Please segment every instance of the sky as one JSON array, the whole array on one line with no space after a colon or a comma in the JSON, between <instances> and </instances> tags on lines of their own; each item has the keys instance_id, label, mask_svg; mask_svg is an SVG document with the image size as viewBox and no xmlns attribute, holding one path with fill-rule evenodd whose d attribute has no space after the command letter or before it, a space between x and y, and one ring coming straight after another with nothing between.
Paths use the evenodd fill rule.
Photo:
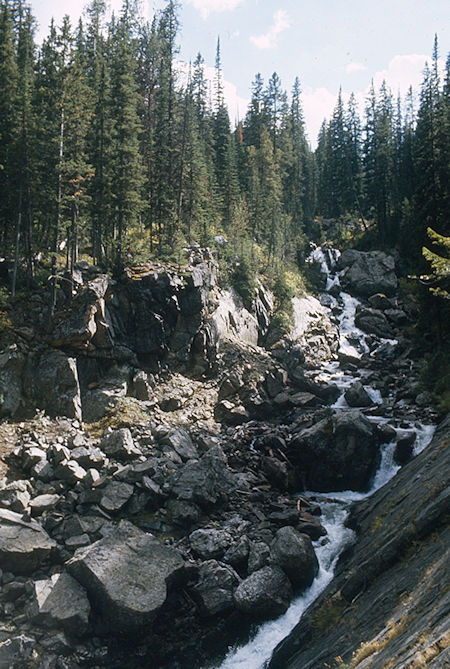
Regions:
<instances>
[{"instance_id":1,"label":"sky","mask_svg":"<svg viewBox=\"0 0 450 669\"><path fill-rule=\"evenodd\" d=\"M294 0L181 0L178 59L186 63L194 61L198 51L203 55L208 74L213 75L217 40L220 36L221 57L226 96L232 121L244 117L251 93L251 83L259 72L266 84L274 71L279 75L284 89L291 92L295 77L299 77L308 138L313 148L323 119L330 118L340 87L345 101L353 91L362 109L372 78L377 89L385 78L395 96L405 94L411 84L418 93L425 62L430 62L434 38L437 33L442 69L450 47L450 11L447 0ZM59 26L64 14L69 14L75 26L87 3L83 0L29 0L39 26L36 37L38 44L47 34L51 16ZM141 10L144 17L149 19L166 4L163 0L141 0ZM109 0L109 5L117 14L120 10L121 0Z\"/></svg>"}]
</instances>

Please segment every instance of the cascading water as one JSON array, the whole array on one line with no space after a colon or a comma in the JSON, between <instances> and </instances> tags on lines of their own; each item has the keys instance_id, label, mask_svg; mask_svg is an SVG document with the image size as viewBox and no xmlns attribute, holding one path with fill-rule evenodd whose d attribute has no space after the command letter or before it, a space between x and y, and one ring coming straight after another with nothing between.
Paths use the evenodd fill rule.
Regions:
<instances>
[{"instance_id":1,"label":"cascading water","mask_svg":"<svg viewBox=\"0 0 450 669\"><path fill-rule=\"evenodd\" d=\"M269 660L276 645L290 633L308 607L320 594L332 579L338 558L344 547L353 540L353 532L344 526L349 503L368 497L390 480L400 468L394 458L396 439L382 446L380 464L370 490L365 493L346 491L319 493L302 493L303 497L311 495L319 499L323 515L321 521L327 530L327 537L314 544L320 567L318 575L309 589L293 601L285 614L279 618L261 625L253 638L246 645L230 650L219 669L263 669ZM327 295L327 302L335 311L339 310L340 353L355 358L369 352L365 334L355 326L355 313L360 301L345 292L339 292L339 298L335 297L340 285L340 273L335 269L340 251L318 247L310 254L309 261L319 263L322 274L326 276L326 291L331 291L332 295ZM341 369L337 361L325 365L316 379L334 383L343 391L332 408L340 410L349 409L343 393L355 380L351 373ZM406 426L399 427L393 426L397 437L410 430L417 432L413 455L420 453L432 439L434 426L417 423ZM381 391L366 384L365 389L375 406L382 403ZM372 415L370 419L379 423L387 422L387 418ZM396 345L396 340L381 340L381 344Z\"/></svg>"}]
</instances>

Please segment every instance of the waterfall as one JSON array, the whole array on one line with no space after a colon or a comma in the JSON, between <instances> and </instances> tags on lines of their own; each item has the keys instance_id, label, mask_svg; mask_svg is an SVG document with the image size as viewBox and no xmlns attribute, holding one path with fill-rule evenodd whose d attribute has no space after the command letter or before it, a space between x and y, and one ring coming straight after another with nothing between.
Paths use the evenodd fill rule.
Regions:
<instances>
[{"instance_id":1,"label":"waterfall","mask_svg":"<svg viewBox=\"0 0 450 669\"><path fill-rule=\"evenodd\" d=\"M353 490L322 493L308 493L319 499L323 514L321 521L327 530L327 538L313 542L320 566L318 575L311 586L300 596L294 599L286 613L277 619L261 625L253 637L246 645L230 649L224 661L219 665L220 669L263 669L277 644L290 633L308 607L321 593L332 580L336 563L341 552L354 538L353 532L345 527L348 505L352 502L368 497L390 480L400 468L394 460L396 438L382 446L380 464L373 480L371 489L364 494ZM316 247L307 261L319 263L322 275L326 276L326 291L332 290L331 305L341 307L339 317L340 353L357 358L369 351L365 333L355 326L355 314L360 301L343 291L335 298L335 287L340 285L340 274L335 267L340 252L334 249ZM351 373L341 369L338 362L325 363L316 379L337 384L343 392L332 407L341 410L349 409L343 393L355 380ZM416 423L407 427L394 427L397 437L413 429L417 432L413 456L422 451L431 440L434 432L434 426ZM365 384L365 389L376 406L382 403L381 392L377 389ZM371 416L370 420L382 423L389 420L381 416ZM297 315L296 326L298 331L302 330L302 315ZM381 344L396 345L396 340L381 340Z\"/></svg>"}]
</instances>

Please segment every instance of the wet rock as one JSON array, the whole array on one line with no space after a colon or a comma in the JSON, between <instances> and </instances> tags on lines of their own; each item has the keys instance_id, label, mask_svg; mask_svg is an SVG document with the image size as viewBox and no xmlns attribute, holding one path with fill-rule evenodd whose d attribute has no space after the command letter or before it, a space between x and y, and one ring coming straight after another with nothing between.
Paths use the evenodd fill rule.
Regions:
<instances>
[{"instance_id":1,"label":"wet rock","mask_svg":"<svg viewBox=\"0 0 450 669\"><path fill-rule=\"evenodd\" d=\"M397 440L394 452L394 459L397 464L402 466L408 462L411 458L413 454L414 444L416 440L416 433L412 431L404 433L397 438Z\"/></svg>"},{"instance_id":2,"label":"wet rock","mask_svg":"<svg viewBox=\"0 0 450 669\"><path fill-rule=\"evenodd\" d=\"M107 455L121 461L125 461L136 458L142 454L140 450L134 443L130 430L127 428L120 428L120 429L112 431L101 440L100 447Z\"/></svg>"},{"instance_id":3,"label":"wet rock","mask_svg":"<svg viewBox=\"0 0 450 669\"><path fill-rule=\"evenodd\" d=\"M324 491L352 489L357 490L366 490L379 462L380 454L375 432L369 420L362 414L354 409L343 412L335 412L332 417L323 419L311 427L300 431L291 440L288 451L289 458L295 464L299 481L303 483L306 489Z\"/></svg>"},{"instance_id":4,"label":"wet rock","mask_svg":"<svg viewBox=\"0 0 450 669\"><path fill-rule=\"evenodd\" d=\"M386 423L379 423L376 427L376 433L378 438L381 443L388 443L392 441L396 438L396 430L390 425Z\"/></svg>"},{"instance_id":5,"label":"wet rock","mask_svg":"<svg viewBox=\"0 0 450 669\"><path fill-rule=\"evenodd\" d=\"M279 616L286 611L293 596L291 585L286 575L280 567L276 566L266 566L247 577L237 588L234 594L236 608L246 614L255 619L267 618Z\"/></svg>"},{"instance_id":6,"label":"wet rock","mask_svg":"<svg viewBox=\"0 0 450 669\"><path fill-rule=\"evenodd\" d=\"M382 293L377 293L372 295L367 299L369 303L372 308L381 310L392 309L394 301L390 299Z\"/></svg>"},{"instance_id":7,"label":"wet rock","mask_svg":"<svg viewBox=\"0 0 450 669\"><path fill-rule=\"evenodd\" d=\"M360 381L355 381L344 393L345 400L350 407L370 407L373 403L369 395Z\"/></svg>"},{"instance_id":8,"label":"wet rock","mask_svg":"<svg viewBox=\"0 0 450 669\"><path fill-rule=\"evenodd\" d=\"M317 574L319 569L319 564L309 537L297 531L292 526L285 526L278 530L271 544L271 551L273 562L281 567L288 577L295 590L301 591L309 587Z\"/></svg>"},{"instance_id":9,"label":"wet rock","mask_svg":"<svg viewBox=\"0 0 450 669\"><path fill-rule=\"evenodd\" d=\"M189 541L191 548L195 554L205 560L221 557L230 545L232 541L231 535L226 530L208 529L197 529L189 535Z\"/></svg>"},{"instance_id":10,"label":"wet rock","mask_svg":"<svg viewBox=\"0 0 450 669\"><path fill-rule=\"evenodd\" d=\"M90 605L85 591L76 580L66 573L58 573L48 579L36 581L34 585L34 600L31 606L29 614L33 622L46 627L62 629L71 636L81 636L87 631L90 611Z\"/></svg>"},{"instance_id":11,"label":"wet rock","mask_svg":"<svg viewBox=\"0 0 450 669\"><path fill-rule=\"evenodd\" d=\"M393 338L395 334L392 328L383 312L374 309L366 308L361 308L356 310L355 321L356 326L365 332L370 334L374 334L380 337L387 338Z\"/></svg>"},{"instance_id":12,"label":"wet rock","mask_svg":"<svg viewBox=\"0 0 450 669\"><path fill-rule=\"evenodd\" d=\"M56 548L56 544L48 535L39 524L34 521L25 522L18 513L4 509L0 509L0 567L15 574L29 574L36 570L42 563L50 558L52 553Z\"/></svg>"},{"instance_id":13,"label":"wet rock","mask_svg":"<svg viewBox=\"0 0 450 669\"><path fill-rule=\"evenodd\" d=\"M167 588L186 577L185 561L177 551L164 545L154 537L141 531L126 521L122 521L118 528L114 529L103 539L86 548L79 549L74 556L67 564L67 569L87 590L89 597L101 614L110 631L121 633L146 629L159 612L167 597Z\"/></svg>"},{"instance_id":14,"label":"wet rock","mask_svg":"<svg viewBox=\"0 0 450 669\"><path fill-rule=\"evenodd\" d=\"M226 613L234 608L234 603L233 592L240 580L235 571L230 567L220 563L215 560L209 560L201 564L199 571L199 579L198 583L191 591L193 597L199 607L200 614L207 617L213 616Z\"/></svg>"},{"instance_id":15,"label":"wet rock","mask_svg":"<svg viewBox=\"0 0 450 669\"><path fill-rule=\"evenodd\" d=\"M388 296L394 295L397 287L397 278L395 272L395 261L393 257L381 251L376 251L362 252L351 249L347 249L341 255L338 261L338 268L346 270L341 280L341 284L350 292L355 295L362 296L370 296L376 293L383 293Z\"/></svg>"}]
</instances>

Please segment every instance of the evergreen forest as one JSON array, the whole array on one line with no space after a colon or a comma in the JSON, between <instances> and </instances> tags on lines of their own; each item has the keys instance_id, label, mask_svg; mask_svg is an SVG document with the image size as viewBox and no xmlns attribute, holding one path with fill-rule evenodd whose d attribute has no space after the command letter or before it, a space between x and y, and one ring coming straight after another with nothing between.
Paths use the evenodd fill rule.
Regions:
<instances>
[{"instance_id":1,"label":"evergreen forest","mask_svg":"<svg viewBox=\"0 0 450 669\"><path fill-rule=\"evenodd\" d=\"M149 24L141 19L132 1L125 0L120 15L107 20L105 0L90 0L77 27L66 16L60 26L52 24L40 48L34 42L35 20L25 0L0 0L0 252L8 277L2 288L2 299L34 286L58 264L70 272L81 258L113 270L156 259L178 262L185 244L215 245L231 279L245 299L249 299L256 271L263 272L277 284L281 301L289 289L284 270L304 272L310 241L394 250L405 277L414 276L430 350L444 346L448 307L450 238L450 57L443 77L440 72L437 37L419 91L410 90L405 99L396 98L386 84L370 89L362 119L353 96L345 104L340 93L330 120L322 124L315 152L306 137L299 78L286 89L275 71L267 82L257 73L251 85L251 100L245 117L233 127L224 98L220 44L218 39L213 87L207 82L202 55L182 70L177 60L178 2L170 0Z\"/></svg>"}]
</instances>

